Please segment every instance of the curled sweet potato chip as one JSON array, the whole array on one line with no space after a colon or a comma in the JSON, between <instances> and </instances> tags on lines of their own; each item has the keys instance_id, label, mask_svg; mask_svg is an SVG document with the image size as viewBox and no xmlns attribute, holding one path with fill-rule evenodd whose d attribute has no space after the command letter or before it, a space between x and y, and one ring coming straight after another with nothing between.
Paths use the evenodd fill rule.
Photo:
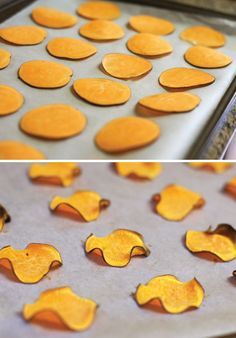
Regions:
<instances>
[{"instance_id":1,"label":"curled sweet potato chip","mask_svg":"<svg viewBox=\"0 0 236 338\"><path fill-rule=\"evenodd\" d=\"M40 43L47 37L47 33L45 29L35 26L13 26L11 27L1 28L0 31L0 37L6 41L13 44L18 45L35 45Z\"/></svg>"},{"instance_id":2,"label":"curled sweet potato chip","mask_svg":"<svg viewBox=\"0 0 236 338\"><path fill-rule=\"evenodd\" d=\"M85 24L81 27L79 32L82 36L92 40L99 41L105 41L121 39L125 34L125 33L122 27L115 23L108 20L94 20Z\"/></svg>"},{"instance_id":3,"label":"curled sweet potato chip","mask_svg":"<svg viewBox=\"0 0 236 338\"><path fill-rule=\"evenodd\" d=\"M78 14L88 19L93 19L112 20L116 19L121 15L119 7L115 4L110 2L100 1L89 1L80 5L78 9L77 10Z\"/></svg>"},{"instance_id":4,"label":"curled sweet potato chip","mask_svg":"<svg viewBox=\"0 0 236 338\"><path fill-rule=\"evenodd\" d=\"M210 171L217 173L222 173L228 169L232 166L232 163L222 162L192 162L188 163L188 165L193 168L205 170Z\"/></svg>"},{"instance_id":5,"label":"curled sweet potato chip","mask_svg":"<svg viewBox=\"0 0 236 338\"><path fill-rule=\"evenodd\" d=\"M142 33L149 33L159 35L166 35L171 33L175 30L175 26L169 21L161 18L157 18L153 16L145 15L135 15L137 16L132 16L129 21L129 25L136 31Z\"/></svg>"},{"instance_id":6,"label":"curled sweet potato chip","mask_svg":"<svg viewBox=\"0 0 236 338\"><path fill-rule=\"evenodd\" d=\"M60 11L54 8L40 6L40 7L35 8L32 12L32 17L35 22L43 26L51 28L68 28L74 26L77 22L78 21L76 17L76 16L70 14L65 12Z\"/></svg>"},{"instance_id":7,"label":"curled sweet potato chip","mask_svg":"<svg viewBox=\"0 0 236 338\"><path fill-rule=\"evenodd\" d=\"M38 160L45 159L45 155L40 151L33 147L27 144L22 143L17 141L9 140L5 140L7 141L0 141L0 159L3 160Z\"/></svg>"},{"instance_id":8,"label":"curled sweet potato chip","mask_svg":"<svg viewBox=\"0 0 236 338\"><path fill-rule=\"evenodd\" d=\"M178 185L172 184L163 189L161 193L153 196L153 200L156 204L155 207L155 211L164 218L171 221L179 221L186 217L193 209L202 207L205 203L205 202L201 195Z\"/></svg>"},{"instance_id":9,"label":"curled sweet potato chip","mask_svg":"<svg viewBox=\"0 0 236 338\"><path fill-rule=\"evenodd\" d=\"M115 165L116 169L119 174L119 175L127 177L132 177L144 179L148 179L152 180L153 179L160 174L160 173L162 169L161 164L156 162L116 162Z\"/></svg>"},{"instance_id":10,"label":"curled sweet potato chip","mask_svg":"<svg viewBox=\"0 0 236 338\"><path fill-rule=\"evenodd\" d=\"M225 192L231 195L232 197L236 198L236 176L234 177L226 184L224 188Z\"/></svg>"},{"instance_id":11,"label":"curled sweet potato chip","mask_svg":"<svg viewBox=\"0 0 236 338\"><path fill-rule=\"evenodd\" d=\"M10 64L11 58L11 53L8 51L2 48L0 48L0 70L5 68Z\"/></svg>"},{"instance_id":12,"label":"curled sweet potato chip","mask_svg":"<svg viewBox=\"0 0 236 338\"><path fill-rule=\"evenodd\" d=\"M62 185L66 187L66 186L70 186L73 182L76 176L80 175L80 170L79 166L75 163L68 163L70 162L63 163L59 163L53 162L55 163L39 164L32 164L29 170L29 176L32 180L42 182Z\"/></svg>"},{"instance_id":13,"label":"curled sweet potato chip","mask_svg":"<svg viewBox=\"0 0 236 338\"><path fill-rule=\"evenodd\" d=\"M18 280L23 283L36 283L40 281L49 271L53 266L62 266L62 260L60 255L56 248L50 245L46 244L30 243L25 249L21 250L17 250L9 246L3 247L0 251L0 268L4 267L8 269L11 269Z\"/></svg>"},{"instance_id":14,"label":"curled sweet potato chip","mask_svg":"<svg viewBox=\"0 0 236 338\"><path fill-rule=\"evenodd\" d=\"M215 230L211 230L211 226L207 231L195 231L191 230L187 231L186 236L186 246L191 252L196 253L202 253L206 252L214 255L224 262L232 260L236 258L236 230L231 226L227 224L219 224Z\"/></svg>"},{"instance_id":15,"label":"curled sweet potato chip","mask_svg":"<svg viewBox=\"0 0 236 338\"><path fill-rule=\"evenodd\" d=\"M51 289L44 291L36 301L36 302L32 304L28 304L24 305L23 311L23 315L24 319L28 321L33 320L39 320L41 324L45 323L54 327L56 323L64 324L68 329L76 331L80 331L88 329L91 325L94 319L96 313L97 305L95 302L89 299L79 297L72 291L70 287L61 287L59 288Z\"/></svg>"},{"instance_id":16,"label":"curled sweet potato chip","mask_svg":"<svg viewBox=\"0 0 236 338\"><path fill-rule=\"evenodd\" d=\"M11 221L11 218L6 209L1 205L0 206L0 232L2 231L5 224L6 223Z\"/></svg>"},{"instance_id":17,"label":"curled sweet potato chip","mask_svg":"<svg viewBox=\"0 0 236 338\"><path fill-rule=\"evenodd\" d=\"M8 115L14 113L19 110L22 106L24 102L24 98L22 94L12 87L6 85L0 84L0 116Z\"/></svg>"},{"instance_id":18,"label":"curled sweet potato chip","mask_svg":"<svg viewBox=\"0 0 236 338\"><path fill-rule=\"evenodd\" d=\"M78 191L66 199L62 197L58 196L53 198L50 204L50 209L53 210L62 209L66 206L70 208L80 215L85 221L90 222L96 220L99 216L101 210L109 206L110 202L108 200L104 199L97 193L93 191Z\"/></svg>"},{"instance_id":19,"label":"curled sweet potato chip","mask_svg":"<svg viewBox=\"0 0 236 338\"><path fill-rule=\"evenodd\" d=\"M99 256L102 256L103 260L109 265L115 267L124 267L129 264L130 261L133 256L148 256L150 253L150 251L144 242L142 235L136 232L130 230L124 229L117 229L110 234L105 237L97 237L92 234L88 237L85 243L85 252L88 254L92 252Z\"/></svg>"},{"instance_id":20,"label":"curled sweet potato chip","mask_svg":"<svg viewBox=\"0 0 236 338\"><path fill-rule=\"evenodd\" d=\"M196 278L184 283L178 280L175 276L171 275L163 275L155 277L149 281L146 285L140 284L137 288L134 298L139 306L144 306L148 304L152 304L158 308L160 304L162 308L169 313L174 314L181 313L189 309L194 308L199 308L204 298L204 290L203 288Z\"/></svg>"}]
</instances>

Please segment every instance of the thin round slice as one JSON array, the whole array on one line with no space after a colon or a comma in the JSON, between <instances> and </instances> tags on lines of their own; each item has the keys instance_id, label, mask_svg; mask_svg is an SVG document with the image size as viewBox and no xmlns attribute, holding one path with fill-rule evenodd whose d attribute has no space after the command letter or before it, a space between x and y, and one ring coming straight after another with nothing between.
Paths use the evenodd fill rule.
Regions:
<instances>
[{"instance_id":1,"label":"thin round slice","mask_svg":"<svg viewBox=\"0 0 236 338\"><path fill-rule=\"evenodd\" d=\"M77 22L78 21L76 17L76 16L70 14L56 9L48 7L41 6L36 8L32 11L32 17L33 19L36 23L49 28L68 28L74 26Z\"/></svg>"},{"instance_id":2,"label":"thin round slice","mask_svg":"<svg viewBox=\"0 0 236 338\"><path fill-rule=\"evenodd\" d=\"M193 26L185 29L180 35L181 39L182 39L191 43L195 45L201 45L214 48L221 47L226 44L226 39L224 35L218 31L210 27L206 26Z\"/></svg>"},{"instance_id":3,"label":"thin round slice","mask_svg":"<svg viewBox=\"0 0 236 338\"><path fill-rule=\"evenodd\" d=\"M169 54L173 51L173 49L170 43L161 38L156 35L148 33L140 33L135 35L128 40L127 45L128 49L132 52L139 55L149 57L157 57Z\"/></svg>"},{"instance_id":4,"label":"thin round slice","mask_svg":"<svg viewBox=\"0 0 236 338\"><path fill-rule=\"evenodd\" d=\"M171 93L163 93L145 97L139 101L139 112L143 115L156 116L173 113L177 113L188 112L192 110L198 106L201 100L198 96L189 93L183 92L175 92Z\"/></svg>"},{"instance_id":5,"label":"thin round slice","mask_svg":"<svg viewBox=\"0 0 236 338\"><path fill-rule=\"evenodd\" d=\"M38 160L45 159L45 157L43 153L36 149L26 144L16 141L11 140L8 140L4 141L0 141L0 159L3 160Z\"/></svg>"},{"instance_id":6,"label":"thin round slice","mask_svg":"<svg viewBox=\"0 0 236 338\"><path fill-rule=\"evenodd\" d=\"M11 53L8 51L4 49L0 48L0 69L4 69L5 68L10 64L11 58Z\"/></svg>"},{"instance_id":7,"label":"thin round slice","mask_svg":"<svg viewBox=\"0 0 236 338\"><path fill-rule=\"evenodd\" d=\"M116 105L122 104L128 101L131 95L131 91L129 87L125 84L120 83L116 81L111 80L102 78L86 78L84 79L79 79L75 81L73 87L76 93L82 98L90 103L103 106Z\"/></svg>"},{"instance_id":8,"label":"thin round slice","mask_svg":"<svg viewBox=\"0 0 236 338\"><path fill-rule=\"evenodd\" d=\"M135 15L137 16L132 16L129 21L129 25L136 31L142 33L149 33L157 35L167 35L171 33L175 30L175 27L173 23L167 20L161 18L153 17L155 16L143 15Z\"/></svg>"},{"instance_id":9,"label":"thin round slice","mask_svg":"<svg viewBox=\"0 0 236 338\"><path fill-rule=\"evenodd\" d=\"M61 104L53 104L51 105L43 106L32 110L26 113L23 117L20 122L20 128L26 133L30 135L35 137L54 140L58 140L68 138L81 133L84 129L86 125L86 119L84 115L77 109L73 108L72 106Z\"/></svg>"},{"instance_id":10,"label":"thin round slice","mask_svg":"<svg viewBox=\"0 0 236 338\"><path fill-rule=\"evenodd\" d=\"M77 11L78 14L88 19L93 19L112 20L116 19L121 15L120 10L118 6L117 5L110 2L100 1L89 1L80 5Z\"/></svg>"},{"instance_id":11,"label":"thin round slice","mask_svg":"<svg viewBox=\"0 0 236 338\"><path fill-rule=\"evenodd\" d=\"M35 45L40 43L47 37L47 33L45 29L35 26L11 26L13 27L4 28L0 29L0 37L6 41L13 44L20 45Z\"/></svg>"},{"instance_id":12,"label":"thin round slice","mask_svg":"<svg viewBox=\"0 0 236 338\"><path fill-rule=\"evenodd\" d=\"M160 133L160 129L158 125L149 120L137 117L124 117L116 119L109 122L98 132L96 136L95 141L98 147L105 152L110 153L119 153L143 147L155 141L159 137Z\"/></svg>"},{"instance_id":13,"label":"thin round slice","mask_svg":"<svg viewBox=\"0 0 236 338\"><path fill-rule=\"evenodd\" d=\"M152 70L152 65L149 61L139 57L131 55L125 54L113 53L115 54L109 54L105 55L102 61L102 65L104 70L110 75L117 78L124 79L133 79L138 78L145 75Z\"/></svg>"},{"instance_id":14,"label":"thin round slice","mask_svg":"<svg viewBox=\"0 0 236 338\"><path fill-rule=\"evenodd\" d=\"M21 80L22 80L29 85L34 87L41 88L59 88L64 86L69 83L73 74L70 68L60 63L50 61L42 60L32 60L34 61L29 61L21 65L18 73Z\"/></svg>"},{"instance_id":15,"label":"thin round slice","mask_svg":"<svg viewBox=\"0 0 236 338\"><path fill-rule=\"evenodd\" d=\"M232 58L224 54L223 53L208 47L200 46L193 46L188 49L184 56L185 60L190 64L197 67L204 68L219 68L228 66L233 61Z\"/></svg>"},{"instance_id":16,"label":"thin round slice","mask_svg":"<svg viewBox=\"0 0 236 338\"><path fill-rule=\"evenodd\" d=\"M22 94L20 93L15 89L9 86L5 85L0 85L0 116L2 116L14 113L20 109L24 102L24 98Z\"/></svg>"},{"instance_id":17,"label":"thin round slice","mask_svg":"<svg viewBox=\"0 0 236 338\"><path fill-rule=\"evenodd\" d=\"M73 60L77 60L86 58L95 54L97 51L96 47L89 43L85 41L78 39L67 37L63 37L61 38L55 38L50 41L47 46L47 49L50 54L56 57L60 58L64 58Z\"/></svg>"},{"instance_id":18,"label":"thin round slice","mask_svg":"<svg viewBox=\"0 0 236 338\"><path fill-rule=\"evenodd\" d=\"M172 68L162 72L159 78L159 83L164 87L174 90L184 90L190 88L195 88L204 86L212 84L215 80L214 76L206 72L199 70L188 68L183 68Z\"/></svg>"},{"instance_id":19,"label":"thin round slice","mask_svg":"<svg viewBox=\"0 0 236 338\"><path fill-rule=\"evenodd\" d=\"M108 41L120 39L125 35L125 33L122 27L115 23L107 20L94 20L83 25L80 29L80 35L89 39L99 41Z\"/></svg>"}]
</instances>

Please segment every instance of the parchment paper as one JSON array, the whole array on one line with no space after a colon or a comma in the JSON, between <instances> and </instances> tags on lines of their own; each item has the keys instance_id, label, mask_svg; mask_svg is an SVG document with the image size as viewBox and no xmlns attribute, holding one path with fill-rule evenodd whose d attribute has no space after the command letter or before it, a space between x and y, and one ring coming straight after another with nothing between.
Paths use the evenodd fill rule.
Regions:
<instances>
[{"instance_id":1,"label":"parchment paper","mask_svg":"<svg viewBox=\"0 0 236 338\"><path fill-rule=\"evenodd\" d=\"M209 337L236 332L235 314L236 310L235 281L232 277L232 271L236 268L235 261L224 263L217 263L199 258L189 252L183 245L183 237L188 229L205 230L210 224L214 227L220 223L228 223L235 226L235 201L221 192L223 184L236 174L236 166L220 175L194 170L183 164L163 164L163 173L152 182L135 182L118 176L109 164L81 164L83 172L72 187L66 188L45 186L31 183L26 174L29 165L23 164L1 164L0 165L0 203L5 205L12 217L12 222L6 225L4 232L0 234L0 246L10 245L21 249L31 242L48 243L54 245L61 253L64 263L62 267L53 271L39 283L34 285L26 285L10 280L0 269L0 338L66 338L71 337L122 338L152 338L156 337L167 338L194 338ZM23 304L34 302L41 292L45 289L68 285L79 295L93 299L100 304L93 327L83 333L62 332L24 322L20 314ZM139 283L145 283L155 275L173 274L183 281L191 280L194 276L202 283L206 294L202 305L199 309L176 315L160 313L138 307L130 295ZM115 268L99 265L85 256L82 243L91 233L103 236L118 228L125 228L134 230L143 234L146 243L152 252L148 258L133 258L126 268ZM177 183L202 194L206 201L205 207L194 211L182 222L167 222L152 211L150 199L153 194L161 191L163 187L171 183ZM48 204L54 195L68 196L78 189L91 189L100 193L103 197L111 200L111 206L103 211L97 222L85 223L49 213Z\"/></svg>"},{"instance_id":2,"label":"parchment paper","mask_svg":"<svg viewBox=\"0 0 236 338\"><path fill-rule=\"evenodd\" d=\"M190 91L202 97L202 104L191 113L172 115L152 119L161 126L161 136L159 140L148 147L121 155L108 155L97 149L93 142L93 138L99 129L107 122L115 118L135 114L135 106L139 99L147 95L163 92L164 90L158 83L158 78L162 71L172 67L190 66L183 60L183 55L190 45L186 42L181 41L178 36L185 27L197 24L209 24L223 32L228 34L228 43L222 50L236 60L236 47L235 42L236 22L221 19L204 17L169 11L147 6L119 3L123 15L116 21L126 29L126 37L122 40L106 43L94 43L98 49L98 53L91 58L81 61L59 60L47 54L45 47L51 38L63 36L78 37L78 28L87 21L81 18L75 28L58 30L48 29L48 38L43 44L32 47L21 47L6 45L0 42L0 46L5 47L12 52L13 57L11 65L0 73L0 82L13 86L22 92L26 98L25 104L19 112L1 119L0 128L0 139L15 139L29 143L43 151L49 159L111 159L115 158L124 159L180 159L185 157L193 144L198 138L233 79L236 73L235 60L231 66L221 69L208 71L216 77L216 81L213 85ZM141 13L153 15L169 19L177 25L175 33L165 37L174 46L174 52L166 57L152 60L153 70L145 77L137 81L127 81L132 90L132 98L127 104L116 107L107 108L90 105L75 96L70 89L75 79L86 77L110 77L103 74L98 68L105 53L118 52L129 53L125 45L126 41L135 33L126 27L130 16ZM88 125L85 131L79 136L58 142L39 140L23 134L18 127L18 122L25 112L41 105L52 103L67 103L79 108L88 118ZM22 83L17 77L17 70L23 62L34 59L43 59L61 62L73 68L74 75L69 85L61 89L49 90L34 89ZM38 5L53 6L73 13L82 0L40 0L4 23L0 27L21 24L32 24L30 14L33 8Z\"/></svg>"}]
</instances>

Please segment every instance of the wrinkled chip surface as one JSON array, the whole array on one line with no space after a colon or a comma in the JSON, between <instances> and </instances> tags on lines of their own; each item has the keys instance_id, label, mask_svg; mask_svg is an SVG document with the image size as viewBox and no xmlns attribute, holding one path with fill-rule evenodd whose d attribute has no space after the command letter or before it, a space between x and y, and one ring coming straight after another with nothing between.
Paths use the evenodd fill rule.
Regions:
<instances>
[{"instance_id":1,"label":"wrinkled chip surface","mask_svg":"<svg viewBox=\"0 0 236 338\"><path fill-rule=\"evenodd\" d=\"M14 113L19 110L22 106L24 102L24 98L22 94L15 89L11 87L6 85L0 84L0 116L6 115Z\"/></svg>"},{"instance_id":2,"label":"wrinkled chip surface","mask_svg":"<svg viewBox=\"0 0 236 338\"><path fill-rule=\"evenodd\" d=\"M121 15L119 7L115 4L110 2L100 1L89 1L80 5L78 9L77 10L78 14L86 18L91 19L112 20L116 19Z\"/></svg>"},{"instance_id":3,"label":"wrinkled chip surface","mask_svg":"<svg viewBox=\"0 0 236 338\"><path fill-rule=\"evenodd\" d=\"M1 205L0 206L0 232L2 231L5 224L6 223L11 221L11 218L6 209Z\"/></svg>"},{"instance_id":4,"label":"wrinkled chip surface","mask_svg":"<svg viewBox=\"0 0 236 338\"><path fill-rule=\"evenodd\" d=\"M152 303L158 306L159 304L169 313L175 314L180 313L192 308L199 308L204 298L204 290L201 285L196 278L184 283L178 280L175 276L171 275L163 275L155 277L149 281L146 285L141 284L138 286L134 297L138 305L143 306L147 304Z\"/></svg>"},{"instance_id":5,"label":"wrinkled chip surface","mask_svg":"<svg viewBox=\"0 0 236 338\"><path fill-rule=\"evenodd\" d=\"M159 83L163 86L169 89L180 89L184 90L190 88L195 88L204 86L212 84L215 80L214 76L204 71L195 69L187 68L182 67L184 68L172 68L162 72L159 78Z\"/></svg>"},{"instance_id":6,"label":"wrinkled chip surface","mask_svg":"<svg viewBox=\"0 0 236 338\"><path fill-rule=\"evenodd\" d=\"M225 36L221 33L219 31L215 30L210 27L206 26L193 26L185 29L180 35L181 39L182 39L191 43L195 45L200 45L214 48L221 47L225 44L226 40Z\"/></svg>"},{"instance_id":7,"label":"wrinkled chip surface","mask_svg":"<svg viewBox=\"0 0 236 338\"><path fill-rule=\"evenodd\" d=\"M121 39L125 34L125 33L122 27L115 23L108 20L94 20L92 21L87 23L82 26L81 27L79 32L82 36L92 40L101 41L105 41Z\"/></svg>"},{"instance_id":8,"label":"wrinkled chip surface","mask_svg":"<svg viewBox=\"0 0 236 338\"><path fill-rule=\"evenodd\" d=\"M155 211L164 218L171 221L179 221L186 217L193 209L202 207L205 203L204 199L202 198L200 194L194 192L179 185L172 184L163 189L161 193L153 197L153 201L156 202Z\"/></svg>"},{"instance_id":9,"label":"wrinkled chip surface","mask_svg":"<svg viewBox=\"0 0 236 338\"><path fill-rule=\"evenodd\" d=\"M99 217L101 210L109 206L110 202L108 200L104 199L97 193L93 191L78 191L70 196L71 197L64 198L60 196L55 196L52 200L50 204L50 210L56 210L64 206L68 206L80 215L85 221L90 222L95 220Z\"/></svg>"},{"instance_id":10,"label":"wrinkled chip surface","mask_svg":"<svg viewBox=\"0 0 236 338\"><path fill-rule=\"evenodd\" d=\"M25 320L29 321L40 317L42 325L45 321L45 323L53 325L55 321L54 317L51 315L55 315L59 321L65 325L68 328L75 331L80 331L88 329L92 324L96 313L97 305L95 302L89 299L79 297L68 287L62 287L60 288L50 289L43 292L34 304L28 304L24 305L23 312L23 316Z\"/></svg>"},{"instance_id":11,"label":"wrinkled chip surface","mask_svg":"<svg viewBox=\"0 0 236 338\"><path fill-rule=\"evenodd\" d=\"M137 56L125 54L113 53L115 54L109 54L105 55L102 61L102 65L104 70L110 75L117 78L124 79L133 79L138 78L145 75L152 70L152 65L149 61Z\"/></svg>"},{"instance_id":12,"label":"wrinkled chip surface","mask_svg":"<svg viewBox=\"0 0 236 338\"><path fill-rule=\"evenodd\" d=\"M40 151L33 147L27 144L12 140L7 140L3 141L0 141L0 160L38 160L45 159L45 155Z\"/></svg>"},{"instance_id":13,"label":"wrinkled chip surface","mask_svg":"<svg viewBox=\"0 0 236 338\"><path fill-rule=\"evenodd\" d=\"M146 119L137 117L123 117L121 118L115 119L109 122L104 126L100 130L97 134L95 138L96 145L102 150L108 153L119 153L128 151L143 147L148 145L153 142L159 137L160 133L160 129L158 125Z\"/></svg>"},{"instance_id":14,"label":"wrinkled chip surface","mask_svg":"<svg viewBox=\"0 0 236 338\"><path fill-rule=\"evenodd\" d=\"M151 180L158 176L161 172L162 168L161 164L156 162L116 162L115 164L116 170L119 174L119 175L127 177L135 177L145 179L149 179Z\"/></svg>"},{"instance_id":15,"label":"wrinkled chip surface","mask_svg":"<svg viewBox=\"0 0 236 338\"><path fill-rule=\"evenodd\" d=\"M234 177L226 184L224 188L225 192L226 192L232 196L232 197L236 198L236 176Z\"/></svg>"},{"instance_id":16,"label":"wrinkled chip surface","mask_svg":"<svg viewBox=\"0 0 236 338\"><path fill-rule=\"evenodd\" d=\"M222 173L224 172L231 167L232 167L232 163L222 162L191 162L187 164L193 168L205 170L210 171L217 173Z\"/></svg>"},{"instance_id":17,"label":"wrinkled chip surface","mask_svg":"<svg viewBox=\"0 0 236 338\"><path fill-rule=\"evenodd\" d=\"M173 23L167 20L161 18L157 18L153 16L145 15L138 15L131 17L129 21L129 25L136 31L142 33L149 33L159 35L167 35L171 33L175 30L175 27Z\"/></svg>"},{"instance_id":18,"label":"wrinkled chip surface","mask_svg":"<svg viewBox=\"0 0 236 338\"><path fill-rule=\"evenodd\" d=\"M11 58L11 53L8 51L2 48L0 48L0 69L4 69L5 68L10 64Z\"/></svg>"},{"instance_id":19,"label":"wrinkled chip surface","mask_svg":"<svg viewBox=\"0 0 236 338\"><path fill-rule=\"evenodd\" d=\"M45 29L35 26L11 26L13 27L1 28L0 31L0 37L6 41L13 44L20 45L35 45L40 43L47 37L47 33Z\"/></svg>"},{"instance_id":20,"label":"wrinkled chip surface","mask_svg":"<svg viewBox=\"0 0 236 338\"><path fill-rule=\"evenodd\" d=\"M119 229L114 231L110 234L104 237L97 237L92 234L88 237L85 243L85 252L88 254L93 252L96 254L101 255L106 263L111 266L116 267L122 267L127 266L133 256L137 256L141 255L143 256L147 256L151 253L148 248L145 244L142 235L136 232L130 230L124 229Z\"/></svg>"},{"instance_id":21,"label":"wrinkled chip surface","mask_svg":"<svg viewBox=\"0 0 236 338\"><path fill-rule=\"evenodd\" d=\"M50 61L42 60L34 60L26 62L20 66L18 74L21 80L22 80L29 85L38 88L59 88L64 86L69 83L73 74L70 68L60 63Z\"/></svg>"},{"instance_id":22,"label":"wrinkled chip surface","mask_svg":"<svg viewBox=\"0 0 236 338\"><path fill-rule=\"evenodd\" d=\"M86 78L84 79L79 79L75 81L73 87L76 93L83 99L90 103L103 106L116 105L122 104L128 101L131 95L131 91L129 87L125 84L115 81L103 78Z\"/></svg>"},{"instance_id":23,"label":"wrinkled chip surface","mask_svg":"<svg viewBox=\"0 0 236 338\"><path fill-rule=\"evenodd\" d=\"M169 42L168 42L156 35L148 33L140 33L133 36L128 40L127 45L128 49L132 52L139 55L146 57L158 57L163 56L169 54L173 51L173 48Z\"/></svg>"},{"instance_id":24,"label":"wrinkled chip surface","mask_svg":"<svg viewBox=\"0 0 236 338\"><path fill-rule=\"evenodd\" d=\"M58 38L55 38L50 41L47 46L47 49L50 54L56 57L60 58L64 58L73 60L77 60L86 58L91 56L95 54L97 51L96 47L91 44L91 43L78 39L67 37L62 37Z\"/></svg>"},{"instance_id":25,"label":"wrinkled chip surface","mask_svg":"<svg viewBox=\"0 0 236 338\"><path fill-rule=\"evenodd\" d=\"M26 133L32 136L40 138L47 139L58 140L68 138L79 134L85 129L87 122L86 117L77 109L71 106L62 104L53 104L51 105L43 106L32 110L26 113L22 118L20 122L20 128Z\"/></svg>"},{"instance_id":26,"label":"wrinkled chip surface","mask_svg":"<svg viewBox=\"0 0 236 338\"><path fill-rule=\"evenodd\" d=\"M236 233L235 229L231 226L227 224L221 224L216 227L215 231L210 228L206 231L195 231L191 230L187 231L186 236L186 245L189 250L194 253L201 253L206 252L215 255L223 261L228 261L232 260L236 258Z\"/></svg>"},{"instance_id":27,"label":"wrinkled chip surface","mask_svg":"<svg viewBox=\"0 0 236 338\"><path fill-rule=\"evenodd\" d=\"M67 162L63 163L59 163L53 162L55 163L39 164L32 164L29 170L29 176L32 180L41 181L48 183L58 184L66 187L72 185L76 176L80 175L80 170L79 166L75 163L71 163Z\"/></svg>"},{"instance_id":28,"label":"wrinkled chip surface","mask_svg":"<svg viewBox=\"0 0 236 338\"><path fill-rule=\"evenodd\" d=\"M76 17L76 16L70 14L65 12L60 11L54 8L41 6L36 8L32 11L32 17L35 22L43 26L50 28L68 28L74 26L77 22L78 21Z\"/></svg>"},{"instance_id":29,"label":"wrinkled chip surface","mask_svg":"<svg viewBox=\"0 0 236 338\"><path fill-rule=\"evenodd\" d=\"M0 250L0 269L2 265L3 266L9 268L9 264L14 274L19 281L23 283L36 283L40 281L49 271L53 266L62 266L62 260L60 255L56 248L50 245L46 244L30 243L25 249L21 250L17 250L8 245Z\"/></svg>"}]
</instances>

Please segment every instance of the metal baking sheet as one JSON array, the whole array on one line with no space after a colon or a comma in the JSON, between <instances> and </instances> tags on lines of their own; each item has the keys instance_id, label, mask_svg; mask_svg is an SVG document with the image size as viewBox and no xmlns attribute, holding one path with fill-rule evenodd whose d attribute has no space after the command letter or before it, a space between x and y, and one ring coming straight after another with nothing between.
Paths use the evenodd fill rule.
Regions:
<instances>
[{"instance_id":1,"label":"metal baking sheet","mask_svg":"<svg viewBox=\"0 0 236 338\"><path fill-rule=\"evenodd\" d=\"M93 142L93 138L99 129L108 121L114 118L135 114L135 105L141 97L165 91L158 83L158 77L162 71L175 66L189 66L183 59L183 54L190 45L186 42L179 40L179 34L185 27L197 24L209 24L227 34L228 42L222 50L236 60L235 32L236 22L225 19L170 11L153 7L124 3L119 3L123 15L116 21L126 29L126 37L122 40L106 43L94 43L98 49L98 53L91 58L81 61L58 60L47 54L45 47L49 40L55 37L62 36L78 37L78 28L87 21L80 17L78 25L70 29L58 30L48 29L48 39L42 44L37 46L21 47L6 45L0 41L0 45L10 50L13 56L11 65L0 72L0 82L14 86L22 92L26 98L25 104L19 112L1 119L0 134L0 139L14 139L23 141L33 145L43 151L49 159L111 159L115 158L124 159L180 159L185 157L196 141L201 136L201 132L213 116L215 109L235 76L236 72L235 61L229 66L223 69L209 70L210 73L216 76L216 81L213 85L190 91L202 97L202 104L196 109L190 113L153 118L160 126L162 131L160 139L148 147L139 150L117 155L108 155L97 149ZM129 53L125 46L125 42L135 33L127 27L129 16L140 13L150 14L169 19L176 24L176 31L165 38L174 45L174 53L163 58L152 60L153 66L153 71L139 81L127 81L132 90L132 99L126 104L121 106L108 108L92 106L78 98L72 93L71 88L73 81L78 78L89 77L110 77L102 73L98 67L104 54L111 52L120 52ZM58 142L39 140L23 134L18 127L18 122L25 112L40 105L60 102L72 104L84 112L88 119L88 125L85 131L79 136ZM17 77L17 70L22 63L32 59L43 59L52 60L64 63L73 69L74 75L70 84L61 89L51 90L34 89L22 83ZM38 5L49 5L48 0L39 0L2 24L0 27L15 24L32 24L30 14L33 8ZM79 0L50 0L50 5L74 14L76 7L83 1Z\"/></svg>"},{"instance_id":2,"label":"metal baking sheet","mask_svg":"<svg viewBox=\"0 0 236 338\"><path fill-rule=\"evenodd\" d=\"M117 176L110 163L81 163L82 173L72 187L64 188L32 183L27 176L27 171L30 164L18 164L0 163L0 203L5 205L12 217L12 221L5 226L4 232L0 234L1 247L8 245L21 249L31 242L48 243L53 245L60 251L64 263L62 267L51 272L39 284L27 285L9 279L0 269L0 338L40 338L97 337L152 338L156 337L169 338L202 338L228 334L236 331L235 314L236 310L235 293L236 283L232 276L232 271L236 268L235 262L219 263L199 258L188 251L183 244L183 237L188 229L205 230L210 224L214 227L220 223L228 223L235 226L235 201L221 191L227 181L236 174L236 165L221 175L191 169L186 164L163 163L163 172L153 181L134 181ZM34 302L41 292L49 288L68 285L81 296L91 298L100 304L95 321L91 328L82 334L68 331L60 331L28 323L22 319L21 312L23 304ZM161 274L173 274L183 281L191 280L194 276L203 284L206 295L202 305L199 309L176 315L155 312L138 307L130 295L139 283L144 283L153 277ZM118 228L125 228L137 231L143 234L146 244L150 247L151 253L147 258L133 258L126 268L114 268L104 265L99 265L84 255L82 243L91 233L103 236ZM163 219L152 211L150 200L151 196L170 183L180 184L201 194L206 201L205 207L194 211L181 222L170 222ZM49 210L48 205L52 197L56 195L67 196L79 189L90 189L99 192L103 197L111 200L111 206L102 212L98 220L90 223L82 223L72 219L53 214Z\"/></svg>"}]
</instances>

